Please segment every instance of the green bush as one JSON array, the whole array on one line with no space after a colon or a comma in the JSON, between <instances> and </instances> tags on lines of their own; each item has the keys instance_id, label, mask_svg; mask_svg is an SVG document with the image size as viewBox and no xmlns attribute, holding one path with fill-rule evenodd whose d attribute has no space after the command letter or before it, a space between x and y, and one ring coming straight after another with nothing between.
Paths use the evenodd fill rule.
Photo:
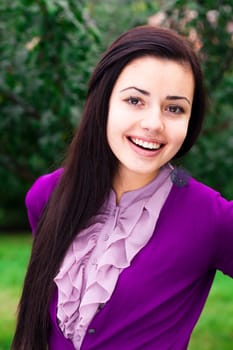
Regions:
<instances>
[{"instance_id":1,"label":"green bush","mask_svg":"<svg viewBox=\"0 0 233 350\"><path fill-rule=\"evenodd\" d=\"M25 212L21 210L26 190L38 175L51 169L62 159L65 147L69 141L74 129L78 122L86 92L87 81L98 51L100 39L100 35L94 23L90 18L84 1L62 1L42 0L33 2L24 0L20 1L15 0L9 1L5 0L0 6L1 39L0 46L1 55L0 68L1 72L0 81L0 141L1 145L0 156L0 181L7 186L1 186L0 193L1 202L0 209L1 228L9 225L14 227L25 224L26 219Z\"/></svg>"}]
</instances>

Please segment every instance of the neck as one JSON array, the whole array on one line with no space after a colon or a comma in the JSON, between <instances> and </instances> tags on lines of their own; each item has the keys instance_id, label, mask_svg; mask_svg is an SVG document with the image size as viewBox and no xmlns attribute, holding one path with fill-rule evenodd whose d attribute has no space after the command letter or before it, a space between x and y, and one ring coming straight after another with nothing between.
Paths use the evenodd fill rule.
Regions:
<instances>
[{"instance_id":1,"label":"neck","mask_svg":"<svg viewBox=\"0 0 233 350\"><path fill-rule=\"evenodd\" d=\"M116 200L118 205L119 203L121 198L124 193L127 192L135 190L141 188L145 186L149 183L157 176L159 171L157 173L149 174L134 174L132 177L132 173L130 174L126 172L122 174L123 173L118 171L115 176L113 182L113 188L116 194Z\"/></svg>"}]
</instances>

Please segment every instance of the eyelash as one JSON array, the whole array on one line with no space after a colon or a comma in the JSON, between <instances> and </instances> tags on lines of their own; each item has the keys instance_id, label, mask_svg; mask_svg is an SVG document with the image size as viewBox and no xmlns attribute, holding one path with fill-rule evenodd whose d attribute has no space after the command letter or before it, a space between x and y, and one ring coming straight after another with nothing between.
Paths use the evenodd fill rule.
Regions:
<instances>
[{"instance_id":1,"label":"eyelash","mask_svg":"<svg viewBox=\"0 0 233 350\"><path fill-rule=\"evenodd\" d=\"M185 112L184 108L176 104L174 105L169 105L168 108L167 106L165 110L171 113L177 114L181 114ZM174 110L175 108L175 112Z\"/></svg>"},{"instance_id":2,"label":"eyelash","mask_svg":"<svg viewBox=\"0 0 233 350\"><path fill-rule=\"evenodd\" d=\"M141 105L143 105L143 101L139 98L138 97L130 96L130 97L126 99L126 103L127 102L132 105L136 106ZM137 103L134 103L135 102Z\"/></svg>"}]
</instances>

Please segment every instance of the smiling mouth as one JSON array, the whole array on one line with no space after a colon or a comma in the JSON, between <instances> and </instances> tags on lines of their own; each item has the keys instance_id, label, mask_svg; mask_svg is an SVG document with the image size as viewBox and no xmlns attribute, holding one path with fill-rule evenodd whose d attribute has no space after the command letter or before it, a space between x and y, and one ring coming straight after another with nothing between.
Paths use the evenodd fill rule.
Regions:
<instances>
[{"instance_id":1,"label":"smiling mouth","mask_svg":"<svg viewBox=\"0 0 233 350\"><path fill-rule=\"evenodd\" d=\"M144 141L140 139L136 138L132 138L128 137L129 141L133 143L135 145L141 148L142 149L146 150L153 151L157 150L164 146L164 144L151 142Z\"/></svg>"}]
</instances>

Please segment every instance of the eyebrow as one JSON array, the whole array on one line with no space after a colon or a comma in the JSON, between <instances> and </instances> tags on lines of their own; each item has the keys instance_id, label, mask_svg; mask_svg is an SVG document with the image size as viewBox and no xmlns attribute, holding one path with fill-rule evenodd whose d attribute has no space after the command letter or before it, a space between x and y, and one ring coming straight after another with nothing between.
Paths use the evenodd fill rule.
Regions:
<instances>
[{"instance_id":1,"label":"eyebrow","mask_svg":"<svg viewBox=\"0 0 233 350\"><path fill-rule=\"evenodd\" d=\"M169 100L186 100L188 103L189 104L191 105L191 103L189 99L187 97L183 96L166 96L166 99Z\"/></svg>"},{"instance_id":2,"label":"eyebrow","mask_svg":"<svg viewBox=\"0 0 233 350\"><path fill-rule=\"evenodd\" d=\"M143 94L149 96L150 94L148 91L138 88L134 86L129 86L131 87L128 87L120 91L121 92L123 92L130 89L134 89Z\"/></svg>"},{"instance_id":3,"label":"eyebrow","mask_svg":"<svg viewBox=\"0 0 233 350\"><path fill-rule=\"evenodd\" d=\"M186 100L190 106L191 104L190 100L187 97L183 96L169 95L165 97L167 98L165 99L170 100ZM143 94L143 95L150 96L150 93L148 91L138 88L134 86L129 86L131 87L128 87L120 91L121 92L123 92L130 89L134 89Z\"/></svg>"}]
</instances>

